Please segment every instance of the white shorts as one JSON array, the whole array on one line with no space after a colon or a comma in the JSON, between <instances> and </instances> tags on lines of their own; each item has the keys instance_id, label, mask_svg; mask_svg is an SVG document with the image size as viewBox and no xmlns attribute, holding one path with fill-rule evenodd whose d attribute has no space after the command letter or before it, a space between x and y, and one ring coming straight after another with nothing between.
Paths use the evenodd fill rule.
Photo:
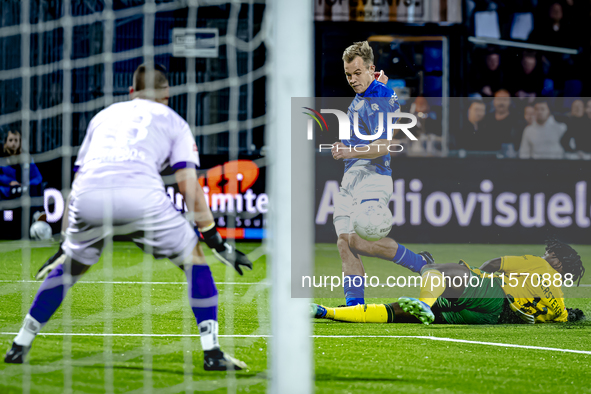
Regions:
<instances>
[{"instance_id":1,"label":"white shorts","mask_svg":"<svg viewBox=\"0 0 591 394\"><path fill-rule=\"evenodd\" d=\"M128 188L118 189L98 189L77 194L72 192L69 205L69 223L63 248L67 255L78 262L87 265L93 265L99 260L104 244L105 238L117 235L126 236L143 250L158 259L167 258L177 265L182 264L189 259L198 239L196 234L189 222L175 209L164 190Z\"/></svg>"},{"instance_id":2,"label":"white shorts","mask_svg":"<svg viewBox=\"0 0 591 394\"><path fill-rule=\"evenodd\" d=\"M335 211L333 217L333 221L337 235L345 234L354 232L350 217L355 206L367 200L378 200L388 207L393 191L393 181L391 176L376 174L374 166L354 166L347 171L344 175L341 184L340 191L335 198Z\"/></svg>"}]
</instances>

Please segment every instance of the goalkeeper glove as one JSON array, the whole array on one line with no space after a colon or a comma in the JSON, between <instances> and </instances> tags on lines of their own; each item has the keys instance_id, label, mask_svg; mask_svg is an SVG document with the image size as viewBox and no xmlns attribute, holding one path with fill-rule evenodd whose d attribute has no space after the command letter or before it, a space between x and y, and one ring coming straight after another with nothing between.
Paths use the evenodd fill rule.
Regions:
<instances>
[{"instance_id":1,"label":"goalkeeper glove","mask_svg":"<svg viewBox=\"0 0 591 394\"><path fill-rule=\"evenodd\" d=\"M248 259L246 255L225 242L224 242L216 227L214 222L212 225L203 229L199 229L204 241L211 250L216 258L223 263L233 268L241 275L243 275L242 268L252 270L253 263Z\"/></svg>"},{"instance_id":2,"label":"goalkeeper glove","mask_svg":"<svg viewBox=\"0 0 591 394\"><path fill-rule=\"evenodd\" d=\"M511 302L509 305L512 311L516 313L525 323L530 324L535 324L535 320L534 316L528 314L521 310L515 305Z\"/></svg>"}]
</instances>

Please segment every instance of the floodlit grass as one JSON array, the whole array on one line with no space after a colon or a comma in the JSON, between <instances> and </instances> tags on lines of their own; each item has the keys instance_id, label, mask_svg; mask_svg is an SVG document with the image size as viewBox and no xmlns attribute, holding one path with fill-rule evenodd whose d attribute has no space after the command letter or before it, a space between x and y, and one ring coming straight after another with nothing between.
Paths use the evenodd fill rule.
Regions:
<instances>
[{"instance_id":1,"label":"floodlit grass","mask_svg":"<svg viewBox=\"0 0 591 394\"><path fill-rule=\"evenodd\" d=\"M122 336L87 336L39 335L28 357L29 365L11 365L0 363L0 393L64 393L70 386L73 392L100 393L140 393L150 386L155 394L199 391L264 393L268 384L267 338L259 336L269 334L269 289L265 281L267 271L264 256L255 262L255 269L241 277L221 264L211 264L220 294L220 340L224 349L246 362L250 369L232 374L204 372L197 328L188 304L184 274L167 260L152 260L132 244L115 242L112 255L105 252L104 258L112 259L113 269L111 278L102 260L86 274L81 282L72 289L63 305L42 333L117 334ZM582 393L591 391L591 355L546 350L433 340L416 337L431 336L460 340L591 351L590 323L574 324L469 326L402 324L351 324L320 320L313 323L314 335L327 336L314 339L314 365L318 393L447 392L462 393L485 392L515 392ZM39 282L28 282L41 264L55 251L56 245L8 242L0 244L0 333L17 332L38 287ZM501 255L541 254L544 247L527 245L408 245L412 250L430 250L438 262L456 262L460 257L474 265ZM340 275L340 262L335 245L317 245L316 275ZM377 259L364 259L367 274L383 277L409 274L405 269ZM368 303L394 302L394 290L386 288L367 289ZM318 291L316 301L329 305L343 304L342 288L330 294L324 289ZM591 297L567 299L567 306L581 308L591 317ZM586 262L591 261L591 246L575 246ZM244 243L237 247L248 254L259 248L260 244ZM7 350L13 338L13 334L1 334L0 343ZM397 289L415 297L419 289ZM584 287L579 294L591 293L591 287ZM163 336L132 336L128 334L150 334ZM591 275L581 283L591 283ZM125 283L96 283L100 281Z\"/></svg>"}]
</instances>

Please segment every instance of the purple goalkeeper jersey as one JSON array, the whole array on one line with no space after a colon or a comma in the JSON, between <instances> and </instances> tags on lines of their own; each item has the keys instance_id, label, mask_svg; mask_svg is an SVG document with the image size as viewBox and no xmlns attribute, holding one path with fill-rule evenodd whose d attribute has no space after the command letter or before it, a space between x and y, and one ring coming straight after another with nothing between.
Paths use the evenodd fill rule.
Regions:
<instances>
[{"instance_id":1,"label":"purple goalkeeper jersey","mask_svg":"<svg viewBox=\"0 0 591 394\"><path fill-rule=\"evenodd\" d=\"M158 189L164 190L160 172L169 165L175 168L179 168L199 166L199 158L196 144L188 124L171 107L152 101L137 98L133 100L114 104L98 113L90 122L75 164L78 169L78 175L72 189L78 193L90 190L110 188L131 187Z\"/></svg>"}]
</instances>

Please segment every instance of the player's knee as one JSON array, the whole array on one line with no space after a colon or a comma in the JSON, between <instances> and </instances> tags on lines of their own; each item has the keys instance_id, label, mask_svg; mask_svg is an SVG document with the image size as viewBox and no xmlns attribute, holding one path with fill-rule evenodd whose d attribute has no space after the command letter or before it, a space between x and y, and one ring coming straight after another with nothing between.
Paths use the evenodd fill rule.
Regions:
<instances>
[{"instance_id":1,"label":"player's knee","mask_svg":"<svg viewBox=\"0 0 591 394\"><path fill-rule=\"evenodd\" d=\"M365 241L359 237L356 233L351 233L349 236L349 245L350 249L356 252L372 252L369 250L365 250L368 249L366 244L369 242Z\"/></svg>"},{"instance_id":2,"label":"player's knee","mask_svg":"<svg viewBox=\"0 0 591 394\"><path fill-rule=\"evenodd\" d=\"M386 237L387 238L382 238L388 240L389 244L390 242L389 248L394 255L397 253L399 245L398 244L394 239Z\"/></svg>"},{"instance_id":3,"label":"player's knee","mask_svg":"<svg viewBox=\"0 0 591 394\"><path fill-rule=\"evenodd\" d=\"M349 236L349 245L351 248L355 248L359 246L359 236L355 233L350 233Z\"/></svg>"},{"instance_id":4,"label":"player's knee","mask_svg":"<svg viewBox=\"0 0 591 394\"><path fill-rule=\"evenodd\" d=\"M207 265L207 263L204 257L202 256L192 256L192 260L191 261L192 265Z\"/></svg>"},{"instance_id":5,"label":"player's knee","mask_svg":"<svg viewBox=\"0 0 591 394\"><path fill-rule=\"evenodd\" d=\"M342 234L338 236L337 245L338 250L341 254L349 249L350 249L349 244L349 234Z\"/></svg>"},{"instance_id":6,"label":"player's knee","mask_svg":"<svg viewBox=\"0 0 591 394\"><path fill-rule=\"evenodd\" d=\"M195 247L191 255L191 263L194 265L206 265L207 263L202 249L200 244L198 243Z\"/></svg>"},{"instance_id":7,"label":"player's knee","mask_svg":"<svg viewBox=\"0 0 591 394\"><path fill-rule=\"evenodd\" d=\"M177 265L183 272L187 272L187 270L191 270L192 268L191 267L195 265L207 265L207 263L204 257L204 256L193 255L190 257L182 263Z\"/></svg>"}]
</instances>

